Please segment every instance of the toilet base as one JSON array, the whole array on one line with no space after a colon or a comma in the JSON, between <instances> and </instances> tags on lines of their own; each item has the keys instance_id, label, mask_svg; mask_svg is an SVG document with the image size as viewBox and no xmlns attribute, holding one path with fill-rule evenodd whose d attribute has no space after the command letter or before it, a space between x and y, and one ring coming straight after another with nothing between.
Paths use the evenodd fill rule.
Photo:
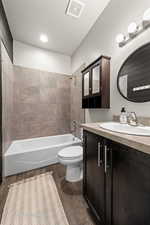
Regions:
<instances>
[{"instance_id":1,"label":"toilet base","mask_svg":"<svg viewBox=\"0 0 150 225\"><path fill-rule=\"evenodd\" d=\"M66 181L71 182L77 182L83 179L83 169L81 163L79 164L67 165L66 170Z\"/></svg>"}]
</instances>

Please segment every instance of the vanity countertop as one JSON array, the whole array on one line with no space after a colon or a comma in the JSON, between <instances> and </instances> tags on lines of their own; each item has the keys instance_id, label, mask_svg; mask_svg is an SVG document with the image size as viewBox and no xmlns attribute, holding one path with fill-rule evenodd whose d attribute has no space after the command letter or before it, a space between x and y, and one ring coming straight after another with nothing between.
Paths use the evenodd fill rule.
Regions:
<instances>
[{"instance_id":1,"label":"vanity countertop","mask_svg":"<svg viewBox=\"0 0 150 225\"><path fill-rule=\"evenodd\" d=\"M143 136L131 135L115 132L104 129L99 126L100 125L100 121L99 123L92 123L82 124L81 126L83 129L96 134L104 137L116 142L126 145L130 147L138 150L142 152L150 154L150 137Z\"/></svg>"}]
</instances>

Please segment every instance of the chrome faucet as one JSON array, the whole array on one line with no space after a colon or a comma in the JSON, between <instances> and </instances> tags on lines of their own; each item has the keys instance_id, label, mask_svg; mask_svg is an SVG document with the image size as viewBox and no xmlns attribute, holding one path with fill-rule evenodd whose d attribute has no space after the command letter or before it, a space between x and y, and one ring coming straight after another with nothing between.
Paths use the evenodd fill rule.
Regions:
<instances>
[{"instance_id":1,"label":"chrome faucet","mask_svg":"<svg viewBox=\"0 0 150 225\"><path fill-rule=\"evenodd\" d=\"M74 133L76 130L77 123L74 119L72 122L73 128Z\"/></svg>"},{"instance_id":2,"label":"chrome faucet","mask_svg":"<svg viewBox=\"0 0 150 225\"><path fill-rule=\"evenodd\" d=\"M138 126L139 124L137 116L135 112L129 112L128 114L127 121L129 125L134 126Z\"/></svg>"},{"instance_id":3,"label":"chrome faucet","mask_svg":"<svg viewBox=\"0 0 150 225\"><path fill-rule=\"evenodd\" d=\"M77 123L74 119L72 122L72 129L73 127L72 132L74 134L73 137L74 135L73 140L75 140L77 129Z\"/></svg>"}]
</instances>

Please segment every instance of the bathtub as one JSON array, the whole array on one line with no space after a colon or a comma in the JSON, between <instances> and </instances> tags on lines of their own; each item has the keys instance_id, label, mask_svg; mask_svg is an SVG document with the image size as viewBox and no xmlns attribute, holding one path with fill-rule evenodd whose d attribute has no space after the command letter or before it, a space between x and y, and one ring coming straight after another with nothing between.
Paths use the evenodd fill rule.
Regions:
<instances>
[{"instance_id":1,"label":"bathtub","mask_svg":"<svg viewBox=\"0 0 150 225\"><path fill-rule=\"evenodd\" d=\"M8 176L16 174L34 169L39 168L53 164L57 163L58 161L57 157L57 153L62 149L69 146L79 145L81 144L81 140L77 138L76 138L71 134L67 134L63 135L52 136L37 138L14 141L11 145L7 151L4 156L4 176Z\"/></svg>"}]
</instances>

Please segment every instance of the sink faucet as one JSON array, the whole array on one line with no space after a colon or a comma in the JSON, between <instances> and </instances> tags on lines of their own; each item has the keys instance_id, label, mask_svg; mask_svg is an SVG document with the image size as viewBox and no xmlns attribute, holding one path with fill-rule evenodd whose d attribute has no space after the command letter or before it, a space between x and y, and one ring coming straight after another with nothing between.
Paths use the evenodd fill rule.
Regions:
<instances>
[{"instance_id":1,"label":"sink faucet","mask_svg":"<svg viewBox=\"0 0 150 225\"><path fill-rule=\"evenodd\" d=\"M127 120L128 124L132 126L138 126L139 125L137 116L135 112L130 112L128 115Z\"/></svg>"}]
</instances>

